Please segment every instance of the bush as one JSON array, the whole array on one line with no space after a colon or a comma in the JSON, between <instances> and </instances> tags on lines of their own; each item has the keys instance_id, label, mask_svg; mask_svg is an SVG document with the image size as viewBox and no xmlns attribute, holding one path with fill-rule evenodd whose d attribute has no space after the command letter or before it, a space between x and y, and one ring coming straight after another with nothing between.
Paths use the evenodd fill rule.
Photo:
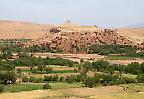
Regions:
<instances>
[{"instance_id":1,"label":"bush","mask_svg":"<svg viewBox=\"0 0 144 99\"><path fill-rule=\"evenodd\" d=\"M52 76L44 76L43 82L44 81L52 81Z\"/></svg>"},{"instance_id":2,"label":"bush","mask_svg":"<svg viewBox=\"0 0 144 99\"><path fill-rule=\"evenodd\" d=\"M4 85L0 84L0 92L3 92L4 90Z\"/></svg>"},{"instance_id":3,"label":"bush","mask_svg":"<svg viewBox=\"0 0 144 99\"><path fill-rule=\"evenodd\" d=\"M45 69L47 74L52 72L53 70L53 68L51 67L46 67Z\"/></svg>"},{"instance_id":4,"label":"bush","mask_svg":"<svg viewBox=\"0 0 144 99\"><path fill-rule=\"evenodd\" d=\"M136 83L136 80L132 78L124 77L123 79L125 80L126 84L132 83Z\"/></svg>"},{"instance_id":5,"label":"bush","mask_svg":"<svg viewBox=\"0 0 144 99\"><path fill-rule=\"evenodd\" d=\"M76 78L73 74L72 76L68 76L66 79L67 83L72 83L76 81Z\"/></svg>"},{"instance_id":6,"label":"bush","mask_svg":"<svg viewBox=\"0 0 144 99\"><path fill-rule=\"evenodd\" d=\"M91 88L95 86L96 85L95 81L93 77L88 77L84 80L86 81L83 81L83 83L86 87L90 87Z\"/></svg>"},{"instance_id":7,"label":"bush","mask_svg":"<svg viewBox=\"0 0 144 99\"><path fill-rule=\"evenodd\" d=\"M85 61L82 59L80 59L80 63L83 63Z\"/></svg>"},{"instance_id":8,"label":"bush","mask_svg":"<svg viewBox=\"0 0 144 99\"><path fill-rule=\"evenodd\" d=\"M130 73L136 75L139 73L142 73L141 66L138 62L133 62L129 64L128 64L125 71L128 73Z\"/></svg>"},{"instance_id":9,"label":"bush","mask_svg":"<svg viewBox=\"0 0 144 99\"><path fill-rule=\"evenodd\" d=\"M142 74L138 74L136 79L138 79L136 80L140 83L144 83L144 73L140 73Z\"/></svg>"},{"instance_id":10,"label":"bush","mask_svg":"<svg viewBox=\"0 0 144 99\"><path fill-rule=\"evenodd\" d=\"M51 89L51 85L48 84L50 83L45 83L43 87L43 89Z\"/></svg>"},{"instance_id":11,"label":"bush","mask_svg":"<svg viewBox=\"0 0 144 99\"><path fill-rule=\"evenodd\" d=\"M59 81L60 82L64 82L65 80L66 79L62 76L60 76Z\"/></svg>"},{"instance_id":12,"label":"bush","mask_svg":"<svg viewBox=\"0 0 144 99\"><path fill-rule=\"evenodd\" d=\"M0 84L6 84L4 85L9 84L14 84L16 82L17 76L15 72L9 71L2 71L4 72L0 72Z\"/></svg>"},{"instance_id":13,"label":"bush","mask_svg":"<svg viewBox=\"0 0 144 99\"><path fill-rule=\"evenodd\" d=\"M52 81L58 81L59 80L59 76L58 75L54 75L52 78Z\"/></svg>"},{"instance_id":14,"label":"bush","mask_svg":"<svg viewBox=\"0 0 144 99\"><path fill-rule=\"evenodd\" d=\"M22 78L22 82L28 82L29 80L30 79L26 76L23 76Z\"/></svg>"},{"instance_id":15,"label":"bush","mask_svg":"<svg viewBox=\"0 0 144 99\"><path fill-rule=\"evenodd\" d=\"M31 76L30 75L29 82L35 82L35 77Z\"/></svg>"},{"instance_id":16,"label":"bush","mask_svg":"<svg viewBox=\"0 0 144 99\"><path fill-rule=\"evenodd\" d=\"M115 85L115 82L113 81L109 81L109 85L112 85L110 86Z\"/></svg>"},{"instance_id":17,"label":"bush","mask_svg":"<svg viewBox=\"0 0 144 99\"><path fill-rule=\"evenodd\" d=\"M81 74L77 75L76 76L76 81L80 82L84 80L84 76Z\"/></svg>"},{"instance_id":18,"label":"bush","mask_svg":"<svg viewBox=\"0 0 144 99\"><path fill-rule=\"evenodd\" d=\"M34 83L43 83L43 79L41 78L35 78L33 82Z\"/></svg>"}]
</instances>

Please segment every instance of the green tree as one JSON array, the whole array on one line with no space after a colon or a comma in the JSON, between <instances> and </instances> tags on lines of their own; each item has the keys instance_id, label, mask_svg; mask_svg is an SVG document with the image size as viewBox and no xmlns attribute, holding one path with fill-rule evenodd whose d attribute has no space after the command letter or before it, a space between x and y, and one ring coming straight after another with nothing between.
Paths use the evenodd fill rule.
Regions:
<instances>
[{"instance_id":1,"label":"green tree","mask_svg":"<svg viewBox=\"0 0 144 99\"><path fill-rule=\"evenodd\" d=\"M96 85L95 81L93 77L87 77L83 82L83 83L86 87L90 87L91 88L95 86L96 86Z\"/></svg>"},{"instance_id":2,"label":"green tree","mask_svg":"<svg viewBox=\"0 0 144 99\"><path fill-rule=\"evenodd\" d=\"M92 64L90 62L86 61L83 63L83 72L87 73L88 71L92 69Z\"/></svg>"}]
</instances>

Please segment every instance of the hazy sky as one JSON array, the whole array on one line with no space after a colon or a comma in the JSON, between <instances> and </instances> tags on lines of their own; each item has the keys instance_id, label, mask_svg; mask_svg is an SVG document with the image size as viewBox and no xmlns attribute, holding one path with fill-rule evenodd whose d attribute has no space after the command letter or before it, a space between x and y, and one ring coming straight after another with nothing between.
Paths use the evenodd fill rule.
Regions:
<instances>
[{"instance_id":1,"label":"hazy sky","mask_svg":"<svg viewBox=\"0 0 144 99\"><path fill-rule=\"evenodd\" d=\"M135 24L144 23L144 0L0 0L0 20L14 20L31 22L42 23L48 23L57 24L62 23L66 20L70 20L75 23L78 23L84 25L93 25L95 24L99 26L103 26L107 27L110 26L115 27L120 27Z\"/></svg>"}]
</instances>

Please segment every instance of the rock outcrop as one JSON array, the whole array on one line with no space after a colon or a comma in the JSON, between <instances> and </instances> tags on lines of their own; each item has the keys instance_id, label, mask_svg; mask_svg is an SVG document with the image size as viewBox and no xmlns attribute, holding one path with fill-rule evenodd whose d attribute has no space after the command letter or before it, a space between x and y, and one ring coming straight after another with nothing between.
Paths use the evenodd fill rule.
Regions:
<instances>
[{"instance_id":1,"label":"rock outcrop","mask_svg":"<svg viewBox=\"0 0 144 99\"><path fill-rule=\"evenodd\" d=\"M139 46L138 44L127 38L118 34L116 30L104 29L100 29L94 26L83 26L65 27L60 26L58 27L52 28L48 34L46 34L42 37L38 39L30 41L30 42L23 44L26 47L36 45L44 45L50 47L48 48L56 49L60 49L64 50L65 53L76 53L78 49L83 49L91 45L96 44L113 44L126 45Z\"/></svg>"}]
</instances>

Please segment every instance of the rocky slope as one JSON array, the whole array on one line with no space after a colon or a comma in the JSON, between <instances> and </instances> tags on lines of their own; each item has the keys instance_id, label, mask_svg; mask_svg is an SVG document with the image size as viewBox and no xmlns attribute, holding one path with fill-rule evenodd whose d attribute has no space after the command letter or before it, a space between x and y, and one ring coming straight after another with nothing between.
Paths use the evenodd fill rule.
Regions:
<instances>
[{"instance_id":1,"label":"rocky slope","mask_svg":"<svg viewBox=\"0 0 144 99\"><path fill-rule=\"evenodd\" d=\"M64 25L57 27L51 29L49 34L47 34L40 38L32 41L23 45L26 47L36 45L42 45L50 47L48 48L57 49L61 49L65 51L65 53L75 53L79 50L83 49L91 45L96 44L115 44L126 45L139 46L138 44L132 41L132 40L118 34L116 30L105 29L101 29L94 26L79 26L67 27Z\"/></svg>"},{"instance_id":2,"label":"rocky slope","mask_svg":"<svg viewBox=\"0 0 144 99\"><path fill-rule=\"evenodd\" d=\"M30 23L23 22L9 21L0 21L0 39L24 39L22 38L33 39L29 42L25 43L21 43L21 45L26 47L36 45L44 45L50 47L48 48L57 49L61 49L65 51L65 53L76 53L78 49L79 50L83 49L91 45L96 44L116 44L127 45L138 46L142 46L141 44L144 38L144 29L140 28L134 29L127 29L125 28L116 30L104 29L99 28L95 26L81 26L77 24L73 24L69 22L55 26L53 25L45 25Z\"/></svg>"}]
</instances>

